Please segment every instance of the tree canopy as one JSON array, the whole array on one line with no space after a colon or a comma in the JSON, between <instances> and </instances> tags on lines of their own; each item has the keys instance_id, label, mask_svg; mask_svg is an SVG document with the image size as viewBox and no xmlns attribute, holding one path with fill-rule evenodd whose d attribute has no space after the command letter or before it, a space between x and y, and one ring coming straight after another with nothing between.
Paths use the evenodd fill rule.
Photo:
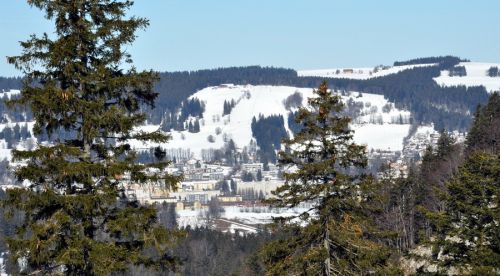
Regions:
<instances>
[{"instance_id":1,"label":"tree canopy","mask_svg":"<svg viewBox=\"0 0 500 276\"><path fill-rule=\"evenodd\" d=\"M135 128L147 118L140 108L145 105L152 107L158 94L152 90L157 76L153 71L138 71L133 67L131 58L124 46L134 41L136 30L145 28L149 22L145 19L126 15L133 1L96 0L78 1L52 0L30 0L29 4L44 11L47 19L55 23L55 37L32 35L27 41L21 42L22 52L19 56L8 57L8 61L25 74L20 98L12 101L10 105L26 105L31 108L35 121L34 132L38 135L45 133L49 135L61 130L75 133L74 137L57 141L53 146L40 145L32 151L13 151L13 159L24 163L16 169L16 177L25 184L24 188L9 190L3 205L9 210L21 210L24 214L24 222L18 227L17 235L7 241L12 258L25 260L27 265L20 270L51 274L60 272L73 275L101 275L127 270L132 264L167 269L175 268L177 259L169 254L168 247L179 233L170 231L158 225L155 207L140 205L137 200L126 196L127 184L138 183L173 188L180 179L162 172L167 162L142 165L135 162L136 154L128 143L131 138L145 141L166 142L169 137L160 132L146 133Z\"/></svg>"}]
</instances>

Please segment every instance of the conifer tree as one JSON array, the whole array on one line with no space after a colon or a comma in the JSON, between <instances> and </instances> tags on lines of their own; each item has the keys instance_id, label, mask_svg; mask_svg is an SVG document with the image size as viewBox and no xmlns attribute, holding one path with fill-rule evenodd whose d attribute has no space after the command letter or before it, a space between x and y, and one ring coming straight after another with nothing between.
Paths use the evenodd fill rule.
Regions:
<instances>
[{"instance_id":1,"label":"conifer tree","mask_svg":"<svg viewBox=\"0 0 500 276\"><path fill-rule=\"evenodd\" d=\"M483 151L491 153L496 153L500 152L498 145L498 141L500 141L500 93L496 92L489 97L487 104L483 107L478 107L475 116L473 124L468 134L466 144L467 146L466 151L466 155L468 155L475 151Z\"/></svg>"},{"instance_id":2,"label":"conifer tree","mask_svg":"<svg viewBox=\"0 0 500 276\"><path fill-rule=\"evenodd\" d=\"M433 223L435 235L430 241L433 251L431 262L436 263L440 273L446 273L452 268L461 274L482 275L491 275L498 274L500 270L500 213L499 209L500 201L500 154L498 147L500 114L499 93L495 93L490 96L488 103L483 107L477 110L473 124L467 137L465 153L466 157L465 161L455 174L446 182L446 191L441 194L444 205L444 209L427 211L427 216Z\"/></svg>"},{"instance_id":3,"label":"conifer tree","mask_svg":"<svg viewBox=\"0 0 500 276\"><path fill-rule=\"evenodd\" d=\"M134 41L136 30L145 28L149 22L145 19L125 15L133 1L103 0L29 0L29 4L44 11L47 19L55 23L55 35L32 36L21 44L23 50L21 55L7 58L9 62L24 73L26 77L20 98L10 103L30 106L35 121L34 134L69 132L76 133L74 138L60 141L50 146L40 145L33 151L13 151L13 159L26 163L15 171L18 179L28 184L26 188L10 190L3 206L24 212L25 218L16 235L8 240L9 251L13 259L23 259L27 265L24 271L43 274L100 275L125 271L132 265L141 265L166 270L174 267L178 260L169 254L168 246L178 235L176 231L171 232L158 224L155 207L140 205L137 200L129 199L125 192L125 183L146 183L174 187L180 178L161 173L167 162L144 165L135 163L136 154L127 142L131 139L145 141L166 142L168 137L161 132L145 133L134 129L146 119L140 108L147 106L152 107L158 94L153 91L153 85L158 76L152 71L139 72L133 67L130 55L124 50L124 46Z\"/></svg>"},{"instance_id":4,"label":"conifer tree","mask_svg":"<svg viewBox=\"0 0 500 276\"><path fill-rule=\"evenodd\" d=\"M483 152L477 152L472 154L460 168L457 174L450 179L446 184L448 192L444 197L446 205L443 211L432 212L427 215L433 221L436 229L436 235L431 243L433 250L433 260L438 266L439 272L446 274L452 268L461 274L482 275L496 275L500 270L500 213L499 209L500 201L500 156Z\"/></svg>"},{"instance_id":5,"label":"conifer tree","mask_svg":"<svg viewBox=\"0 0 500 276\"><path fill-rule=\"evenodd\" d=\"M380 244L372 240L371 225L367 216L368 212L367 207L373 196L371 189L374 181L369 178L363 179L347 174L348 170L354 167L362 167L366 165L365 148L352 142L352 132L349 127L350 118L340 115L344 107L340 97L328 91L327 83L323 82L314 93L314 97L308 99L309 107L304 107L299 110L296 119L297 123L301 124L301 129L293 138L284 140L286 150L280 152L279 164L287 170L284 174L285 184L274 191L275 198L268 201L275 206L292 208L304 203L311 203L313 207L308 211L302 213L296 218L278 218L277 223L281 225L280 232L287 232L289 238L279 240L271 243L264 248L261 255L269 275L355 275L379 271L385 268L389 252Z\"/></svg>"}]
</instances>

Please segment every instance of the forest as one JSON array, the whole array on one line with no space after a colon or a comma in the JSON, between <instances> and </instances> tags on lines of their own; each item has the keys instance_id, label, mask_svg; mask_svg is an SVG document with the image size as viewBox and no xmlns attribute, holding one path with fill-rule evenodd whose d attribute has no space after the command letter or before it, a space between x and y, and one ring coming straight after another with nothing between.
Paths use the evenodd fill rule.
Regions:
<instances>
[{"instance_id":1,"label":"forest","mask_svg":"<svg viewBox=\"0 0 500 276\"><path fill-rule=\"evenodd\" d=\"M21 54L6 59L24 74L25 78L1 79L0 84L21 88L20 96L7 99L6 106L31 110L20 115L34 119L33 135L48 138L51 142L12 150L13 175L21 185L0 189L0 246L3 270L9 274L42 275L435 275L461 274L492 275L500 274L500 152L498 146L500 135L500 93L487 94L484 87L439 87L432 79L446 68L463 75L457 57L435 57L396 63L433 62L435 67L420 67L383 77L366 80L333 79L328 82L319 78L302 78L292 69L249 67L170 73L137 70L126 47L136 39L135 33L149 26L148 19L127 15L133 1L93 1L33 0L27 4L42 11L55 26L55 36L33 35L21 44ZM287 136L282 115L253 118L251 128L259 148L279 152L268 159L280 167L283 181L266 200L249 188L241 190L245 197L271 208L288 210L307 205L287 216L275 215L270 223L258 225L254 234L221 232L214 229L223 209L219 200L211 200L206 215L207 227L179 227L175 204L142 202L129 192L135 184L175 192L184 176L173 172L165 150L158 146L142 157L131 145L131 140L161 144L170 140L166 132L136 130L145 122L177 121L172 126L186 128L184 119L201 116L205 107L198 99L188 99L197 89L229 82L239 84L271 84L315 88L306 108L296 104L301 99L298 93L284 103L294 108L294 135ZM410 163L407 174L386 163L381 166L377 175L363 172L368 163L366 146L353 142L352 118L345 113L341 96L331 90L353 90L384 95L398 106L412 110L418 123L434 122L442 130L435 146L428 145L421 161ZM2 129L1 135L10 139L31 135L25 125ZM237 166L235 142L229 139L218 153ZM465 143L457 143L446 130L468 130ZM225 190L238 190L234 181L217 182ZM261 179L271 164L265 164L254 176ZM198 129L196 122L189 122L187 128L194 133ZM249 181L255 177L246 172L242 177ZM233 103L225 103L227 111Z\"/></svg>"},{"instance_id":2,"label":"forest","mask_svg":"<svg viewBox=\"0 0 500 276\"><path fill-rule=\"evenodd\" d=\"M420 63L434 63L438 65L431 67L419 67L386 76L365 80L337 79L333 78L329 81L329 85L332 89L364 92L384 95L390 101L395 103L396 107L411 110L417 123L434 123L436 130L446 129L464 131L470 127L473 117L467 114L473 114L478 104L484 104L487 100L488 94L484 87L441 87L434 82L433 78L440 75L441 70L450 70L458 75L465 75L464 69L455 66L460 62L466 60L455 57L448 56L423 58L407 61L394 62L396 66ZM187 98L199 90L208 87L227 83L259 85L280 85L307 88L317 87L324 78L310 77L300 77L295 70L269 67L253 66L249 67L236 67L194 71L190 72L164 72L159 74L160 78L155 84L155 89L159 94L153 110L144 106L144 110L148 115L148 123L159 124L165 121L165 117L169 118L168 128L180 129L186 123L185 116L190 113L193 106L188 106ZM0 78L0 89L11 89L20 87L21 78ZM184 111L185 107L191 110Z\"/></svg>"}]
</instances>

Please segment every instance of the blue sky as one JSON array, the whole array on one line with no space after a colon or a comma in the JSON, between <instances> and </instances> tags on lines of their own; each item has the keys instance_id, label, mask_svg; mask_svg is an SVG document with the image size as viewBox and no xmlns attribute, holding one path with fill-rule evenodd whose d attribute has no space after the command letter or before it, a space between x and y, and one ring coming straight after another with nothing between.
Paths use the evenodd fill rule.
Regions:
<instances>
[{"instance_id":1,"label":"blue sky","mask_svg":"<svg viewBox=\"0 0 500 276\"><path fill-rule=\"evenodd\" d=\"M500 24L498 20L500 1L495 0L285 0L137 0L130 14L149 18L151 26L145 31L139 32L136 42L128 47L138 68L165 71L190 70L234 66L252 65L275 66L299 69L316 69L338 67L356 67L389 64L396 60L428 56L451 54L477 61L500 62ZM27 39L31 33L51 32L51 25L38 10L29 7L25 0L2 0L0 6L0 57L0 76L20 75L18 71L6 62L4 57L19 54L18 41Z\"/></svg>"}]
</instances>

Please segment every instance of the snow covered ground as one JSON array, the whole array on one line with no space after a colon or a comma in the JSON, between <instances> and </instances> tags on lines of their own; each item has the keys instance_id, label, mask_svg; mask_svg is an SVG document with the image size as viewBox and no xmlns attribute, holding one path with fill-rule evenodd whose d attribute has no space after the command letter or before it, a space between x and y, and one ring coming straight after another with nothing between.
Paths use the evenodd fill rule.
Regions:
<instances>
[{"instance_id":1,"label":"snow covered ground","mask_svg":"<svg viewBox=\"0 0 500 276\"><path fill-rule=\"evenodd\" d=\"M449 70L442 71L440 76L434 79L439 85L444 86L453 86L464 85L468 87L473 86L484 86L487 91L491 92L496 91L500 91L500 77L489 77L487 73L488 69L493 66L500 68L500 64L498 63L465 62L461 62L458 66L464 66L466 70L466 76L461 77L457 76L449 77Z\"/></svg>"},{"instance_id":2,"label":"snow covered ground","mask_svg":"<svg viewBox=\"0 0 500 276\"><path fill-rule=\"evenodd\" d=\"M221 219L234 220L244 224L251 225L266 224L272 222L273 217L288 217L297 215L308 210L308 208L303 207L299 207L291 209L287 209L283 208L279 209L260 206L261 207L249 207L229 206L225 206L224 210L221 214ZM189 226L193 228L198 227L206 226L205 214L206 210L179 210L177 213L177 223L180 228Z\"/></svg>"},{"instance_id":3,"label":"snow covered ground","mask_svg":"<svg viewBox=\"0 0 500 276\"><path fill-rule=\"evenodd\" d=\"M297 71L299 76L321 77L330 78L336 78L359 79L367 79L384 76L391 74L395 74L404 70L411 69L417 67L422 67L433 66L436 64L418 64L414 65L390 66L387 68L380 68L377 70L374 69L377 67L353 68L337 68L331 69L309 70L303 70Z\"/></svg>"},{"instance_id":4,"label":"snow covered ground","mask_svg":"<svg viewBox=\"0 0 500 276\"><path fill-rule=\"evenodd\" d=\"M14 95L18 95L20 94L20 90L16 90L12 89L8 91L1 91L0 94L0 98L2 98L2 99L6 98L10 100L12 98L10 97Z\"/></svg>"},{"instance_id":5,"label":"snow covered ground","mask_svg":"<svg viewBox=\"0 0 500 276\"><path fill-rule=\"evenodd\" d=\"M292 87L270 86L236 86L228 85L220 87L209 87L199 91L189 98L197 98L205 103L205 111L203 114L203 118L200 122L200 133L191 133L187 131L171 133L173 138L166 146L170 148L189 148L195 155L199 155L202 149L212 148L217 149L222 147L227 140L232 139L237 145L242 146L247 145L252 138L251 123L253 117L258 117L260 113L265 116L282 114L285 119L285 127L287 128L286 119L289 112L284 107L283 102L286 98L297 91L302 93L305 102L307 97L312 95L312 89L301 89ZM230 101L233 100L237 103L229 115L222 116L224 101ZM216 140L212 143L208 142L207 136L212 135ZM220 134L217 133L220 128Z\"/></svg>"},{"instance_id":6,"label":"snow covered ground","mask_svg":"<svg viewBox=\"0 0 500 276\"><path fill-rule=\"evenodd\" d=\"M312 96L312 89L281 86L224 85L215 87L209 87L201 90L190 97L198 99L206 104L202 120L200 120L200 133L191 133L187 131L174 131L170 133L173 139L161 147L168 149L185 149L190 151L196 158L200 158L202 149L217 149L223 147L225 141L231 139L241 148L249 144L252 138L251 124L253 117L257 117L261 114L265 116L276 115L283 115L285 123L285 128L289 130L287 121L290 113L283 103L289 96L297 92L301 94L303 99L302 104L306 104L307 98ZM341 97L345 104L349 101L361 107L358 116L353 121L352 127L356 132L354 138L357 143L367 144L369 148L388 150L401 150L404 136L408 135L410 111L400 110L396 108L381 95L352 92L347 92ZM222 115L224 102L234 100L236 104L229 115ZM140 142L133 142L133 146L138 149L150 147ZM157 130L160 126L151 125L140 128L149 131ZM207 140L211 134L215 138L213 143Z\"/></svg>"},{"instance_id":7,"label":"snow covered ground","mask_svg":"<svg viewBox=\"0 0 500 276\"><path fill-rule=\"evenodd\" d=\"M367 145L368 148L387 150L394 151L401 151L403 148L403 140L408 134L410 128L410 124L388 124L386 123L382 125L376 124L353 125L354 135L354 140L358 143Z\"/></svg>"}]
</instances>

